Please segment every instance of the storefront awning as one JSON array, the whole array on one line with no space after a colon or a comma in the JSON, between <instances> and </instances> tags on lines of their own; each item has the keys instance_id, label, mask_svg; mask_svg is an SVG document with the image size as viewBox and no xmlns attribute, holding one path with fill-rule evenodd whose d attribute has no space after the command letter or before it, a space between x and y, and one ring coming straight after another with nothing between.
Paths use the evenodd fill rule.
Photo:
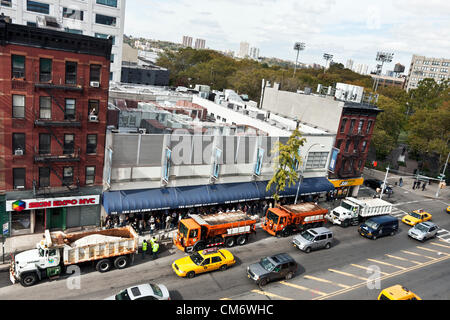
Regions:
<instances>
[{"instance_id":1,"label":"storefront awning","mask_svg":"<svg viewBox=\"0 0 450 320\"><path fill-rule=\"evenodd\" d=\"M105 192L103 195L103 205L107 214L113 214L137 212L144 212L168 209L186 208L212 205L251 201L272 198L273 192L267 192L266 188L268 181L260 181L256 182L235 183L211 185L178 187L153 189L131 190ZM319 193L334 190L334 186L324 177L314 178L304 179L299 192L300 195L305 195ZM297 191L297 185L286 188L287 189L279 195L283 197L295 196Z\"/></svg>"}]
</instances>

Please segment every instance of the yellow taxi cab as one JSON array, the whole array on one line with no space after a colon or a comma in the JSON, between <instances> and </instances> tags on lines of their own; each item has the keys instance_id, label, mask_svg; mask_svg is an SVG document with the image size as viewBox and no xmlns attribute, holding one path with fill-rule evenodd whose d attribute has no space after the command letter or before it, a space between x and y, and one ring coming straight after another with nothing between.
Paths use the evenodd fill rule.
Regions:
<instances>
[{"instance_id":1,"label":"yellow taxi cab","mask_svg":"<svg viewBox=\"0 0 450 320\"><path fill-rule=\"evenodd\" d=\"M411 225L409 226L414 226L419 223L431 220L432 219L432 215L425 211L421 209L412 212L403 217L401 221L406 224Z\"/></svg>"},{"instance_id":2,"label":"yellow taxi cab","mask_svg":"<svg viewBox=\"0 0 450 320\"><path fill-rule=\"evenodd\" d=\"M422 300L421 298L414 293L410 291L406 288L400 285L395 285L393 286L382 290L378 297L378 300Z\"/></svg>"},{"instance_id":3,"label":"yellow taxi cab","mask_svg":"<svg viewBox=\"0 0 450 320\"><path fill-rule=\"evenodd\" d=\"M450 214L450 207L449 205L446 209L446 213Z\"/></svg>"},{"instance_id":4,"label":"yellow taxi cab","mask_svg":"<svg viewBox=\"0 0 450 320\"><path fill-rule=\"evenodd\" d=\"M193 278L197 274L218 270L222 271L226 269L236 263L234 256L228 250L224 249L211 248L196 252L186 257L178 259L172 263L172 267L176 274L181 277Z\"/></svg>"}]
</instances>

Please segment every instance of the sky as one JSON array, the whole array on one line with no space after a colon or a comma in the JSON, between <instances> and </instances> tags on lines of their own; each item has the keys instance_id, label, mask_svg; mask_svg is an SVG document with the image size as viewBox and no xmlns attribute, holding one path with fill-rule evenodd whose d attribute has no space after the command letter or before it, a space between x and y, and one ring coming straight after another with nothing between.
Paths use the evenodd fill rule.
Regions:
<instances>
[{"instance_id":1,"label":"sky","mask_svg":"<svg viewBox=\"0 0 450 320\"><path fill-rule=\"evenodd\" d=\"M450 1L442 0L397 0L393 1L381 0L376 1L332 0L127 0L126 6L124 31L126 35L181 43L184 35L206 40L206 48L223 51L231 50L238 54L240 42L248 42L250 46L259 48L261 56L295 61L297 52L293 49L295 42L304 42L306 46L299 56L299 62L325 64L323 53L333 54L333 61L345 64L349 58L356 64L360 63L369 65L369 71L377 69L376 55L378 51L394 53L393 62L385 65L382 71L393 70L395 63L402 63L408 71L413 54L439 58L450 58Z\"/></svg>"}]
</instances>

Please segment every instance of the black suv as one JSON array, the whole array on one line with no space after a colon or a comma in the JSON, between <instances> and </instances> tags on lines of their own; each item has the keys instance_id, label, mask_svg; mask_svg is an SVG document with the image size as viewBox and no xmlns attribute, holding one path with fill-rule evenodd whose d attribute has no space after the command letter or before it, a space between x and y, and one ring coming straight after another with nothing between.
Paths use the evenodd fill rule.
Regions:
<instances>
[{"instance_id":1,"label":"black suv","mask_svg":"<svg viewBox=\"0 0 450 320\"><path fill-rule=\"evenodd\" d=\"M375 179L366 179L363 184L375 190L378 188L381 189L384 183L383 181ZM386 194L393 193L393 190L388 184L385 188L384 193Z\"/></svg>"},{"instance_id":2,"label":"black suv","mask_svg":"<svg viewBox=\"0 0 450 320\"><path fill-rule=\"evenodd\" d=\"M283 279L289 280L294 276L297 270L298 266L297 262L290 256L286 253L283 253L263 258L257 263L252 264L247 267L247 273L248 277L256 282L260 286L264 286L269 282L274 280Z\"/></svg>"}]
</instances>

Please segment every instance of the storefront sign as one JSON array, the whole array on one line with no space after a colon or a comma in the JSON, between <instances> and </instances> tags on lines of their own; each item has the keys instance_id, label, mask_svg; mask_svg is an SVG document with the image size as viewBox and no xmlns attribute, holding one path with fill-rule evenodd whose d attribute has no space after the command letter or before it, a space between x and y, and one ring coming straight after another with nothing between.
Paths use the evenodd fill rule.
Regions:
<instances>
[{"instance_id":1,"label":"storefront sign","mask_svg":"<svg viewBox=\"0 0 450 320\"><path fill-rule=\"evenodd\" d=\"M6 202L6 211L10 211L21 212L25 210L44 209L51 208L66 207L79 206L98 205L100 202L100 195L94 195L92 196L68 197L64 198L42 199L13 200Z\"/></svg>"},{"instance_id":2,"label":"storefront sign","mask_svg":"<svg viewBox=\"0 0 450 320\"><path fill-rule=\"evenodd\" d=\"M363 178L358 178L354 179L338 180L329 180L335 187L336 188L352 186L355 186L362 185L364 180Z\"/></svg>"}]
</instances>

